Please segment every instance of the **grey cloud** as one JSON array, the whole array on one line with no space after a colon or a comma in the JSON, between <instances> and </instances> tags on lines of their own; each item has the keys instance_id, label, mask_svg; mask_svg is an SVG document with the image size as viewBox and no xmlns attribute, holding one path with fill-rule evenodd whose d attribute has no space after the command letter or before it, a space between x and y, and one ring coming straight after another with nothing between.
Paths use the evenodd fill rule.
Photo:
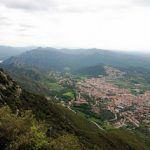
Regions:
<instances>
[{"instance_id":1,"label":"grey cloud","mask_svg":"<svg viewBox=\"0 0 150 150\"><path fill-rule=\"evenodd\" d=\"M29 30L28 29L28 28L18 28L15 30L23 33Z\"/></svg>"},{"instance_id":2,"label":"grey cloud","mask_svg":"<svg viewBox=\"0 0 150 150\"><path fill-rule=\"evenodd\" d=\"M27 31L27 29L19 28L21 29L17 29L17 31L23 32Z\"/></svg>"},{"instance_id":3,"label":"grey cloud","mask_svg":"<svg viewBox=\"0 0 150 150\"><path fill-rule=\"evenodd\" d=\"M54 0L0 0L0 3L5 6L9 8L20 9L31 11L42 10L46 10L54 7Z\"/></svg>"},{"instance_id":4,"label":"grey cloud","mask_svg":"<svg viewBox=\"0 0 150 150\"><path fill-rule=\"evenodd\" d=\"M33 37L33 35L29 34L21 33L16 35L19 35L17 36L24 37Z\"/></svg>"},{"instance_id":5,"label":"grey cloud","mask_svg":"<svg viewBox=\"0 0 150 150\"><path fill-rule=\"evenodd\" d=\"M134 3L139 5L150 6L150 0L133 0Z\"/></svg>"},{"instance_id":6,"label":"grey cloud","mask_svg":"<svg viewBox=\"0 0 150 150\"><path fill-rule=\"evenodd\" d=\"M24 24L20 24L17 29L17 31L21 32L25 32L29 30L30 29L34 28L34 26L32 25Z\"/></svg>"},{"instance_id":7,"label":"grey cloud","mask_svg":"<svg viewBox=\"0 0 150 150\"><path fill-rule=\"evenodd\" d=\"M1 16L0 17L0 22L8 20L7 19L7 17Z\"/></svg>"},{"instance_id":8,"label":"grey cloud","mask_svg":"<svg viewBox=\"0 0 150 150\"><path fill-rule=\"evenodd\" d=\"M69 8L69 7L61 11L64 12L79 13L89 12L93 13L92 12L94 13L97 12L101 12L105 10L107 11L108 10L125 10L129 8L131 6L125 5L117 5L113 6L103 6L95 7L91 8L93 7L78 8Z\"/></svg>"},{"instance_id":9,"label":"grey cloud","mask_svg":"<svg viewBox=\"0 0 150 150\"><path fill-rule=\"evenodd\" d=\"M0 26L7 26L11 25L11 24L8 18L1 15L0 16Z\"/></svg>"},{"instance_id":10,"label":"grey cloud","mask_svg":"<svg viewBox=\"0 0 150 150\"><path fill-rule=\"evenodd\" d=\"M86 2L85 0L85 5L79 5L77 6L72 4L75 4L70 1L70 0L66 1L68 0L0 0L0 3L4 5L9 8L20 9L28 11L46 11L48 10L52 12L66 13L70 12L71 13L76 13L93 12L99 12L104 10L113 9L123 9L129 6L123 6L119 4L117 6L116 4L111 6L102 6L98 4L99 5L91 6L90 5L88 6L87 7ZM77 1L77 3L80 3L80 1Z\"/></svg>"},{"instance_id":11,"label":"grey cloud","mask_svg":"<svg viewBox=\"0 0 150 150\"><path fill-rule=\"evenodd\" d=\"M26 28L33 28L35 26L26 24L20 24L20 27L25 29Z\"/></svg>"},{"instance_id":12,"label":"grey cloud","mask_svg":"<svg viewBox=\"0 0 150 150\"><path fill-rule=\"evenodd\" d=\"M29 11L50 11L56 13L76 13L93 12L100 12L104 10L125 10L133 5L139 5L146 6L150 6L150 0L127 0L129 1L125 4L120 4L120 3L112 5L104 6L102 5L86 6L86 4L82 6L74 6L71 2L63 0L62 1L60 0L0 0L0 4L1 4L9 8L18 9ZM78 0L77 3L79 2Z\"/></svg>"}]
</instances>

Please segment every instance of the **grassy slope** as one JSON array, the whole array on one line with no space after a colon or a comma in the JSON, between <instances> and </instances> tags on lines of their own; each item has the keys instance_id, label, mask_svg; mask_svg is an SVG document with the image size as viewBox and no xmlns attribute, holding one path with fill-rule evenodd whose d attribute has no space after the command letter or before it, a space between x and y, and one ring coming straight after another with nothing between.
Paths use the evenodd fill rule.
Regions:
<instances>
[{"instance_id":1,"label":"grassy slope","mask_svg":"<svg viewBox=\"0 0 150 150\"><path fill-rule=\"evenodd\" d=\"M59 110L61 110L62 114L63 114L69 118L75 127L75 128L77 131L78 136L80 136L84 135L85 138L89 140L89 142L99 146L102 149L116 149L120 150L127 149L134 149L139 150L143 149L143 150L148 148L145 143L142 139L136 136L132 133L128 131L124 130L111 130L104 132L100 130L92 123L88 121L84 118L79 115L76 114L71 112L60 106L59 105ZM83 141L83 136L82 139Z\"/></svg>"}]
</instances>

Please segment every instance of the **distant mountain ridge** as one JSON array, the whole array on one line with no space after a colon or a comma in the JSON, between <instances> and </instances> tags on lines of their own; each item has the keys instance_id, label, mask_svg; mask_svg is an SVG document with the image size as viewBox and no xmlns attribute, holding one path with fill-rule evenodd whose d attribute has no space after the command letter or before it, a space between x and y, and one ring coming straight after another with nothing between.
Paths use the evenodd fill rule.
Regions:
<instances>
[{"instance_id":1,"label":"distant mountain ridge","mask_svg":"<svg viewBox=\"0 0 150 150\"><path fill-rule=\"evenodd\" d=\"M54 70L63 71L66 67L70 68L71 71L74 71L87 67L95 66L103 64L104 65L109 65L117 67L141 67L149 69L150 63L150 57L142 56L134 54L127 54L119 52L108 51L95 49L80 50L78 50L82 52L73 53L67 52L68 51L64 52L66 50L61 51L61 49L49 48L38 48L23 53L18 56L12 57L4 61L3 64L8 65L8 64L23 65L28 65L32 66L37 67L40 69L50 70Z\"/></svg>"},{"instance_id":2,"label":"distant mountain ridge","mask_svg":"<svg viewBox=\"0 0 150 150\"><path fill-rule=\"evenodd\" d=\"M16 56L19 55L24 52L28 50L34 49L36 47L18 47L4 46L0 45L0 60L4 60L7 59L12 56Z\"/></svg>"}]
</instances>

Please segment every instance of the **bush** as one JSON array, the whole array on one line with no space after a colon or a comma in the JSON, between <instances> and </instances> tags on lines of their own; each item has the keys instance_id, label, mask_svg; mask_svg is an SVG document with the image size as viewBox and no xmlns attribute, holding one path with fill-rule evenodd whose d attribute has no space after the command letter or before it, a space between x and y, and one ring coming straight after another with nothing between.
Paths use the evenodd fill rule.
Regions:
<instances>
[{"instance_id":1,"label":"bush","mask_svg":"<svg viewBox=\"0 0 150 150\"><path fill-rule=\"evenodd\" d=\"M45 134L44 130L46 130L46 127L42 124L37 122L34 118L31 112L32 111L27 111L19 116L17 114L13 114L9 108L7 107L2 107L4 108L0 108L0 145L1 149L17 150L18 149L40 149L43 147L47 147L48 143L48 140Z\"/></svg>"}]
</instances>

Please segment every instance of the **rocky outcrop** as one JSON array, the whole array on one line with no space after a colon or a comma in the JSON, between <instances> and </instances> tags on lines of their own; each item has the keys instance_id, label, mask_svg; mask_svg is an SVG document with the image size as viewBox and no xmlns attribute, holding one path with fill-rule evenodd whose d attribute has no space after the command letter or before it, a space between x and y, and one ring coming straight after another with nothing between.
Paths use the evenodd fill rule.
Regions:
<instances>
[{"instance_id":1,"label":"rocky outcrop","mask_svg":"<svg viewBox=\"0 0 150 150\"><path fill-rule=\"evenodd\" d=\"M15 99L19 98L22 92L22 90L20 86L13 80L11 78L8 74L3 71L3 69L0 69L0 104L4 104L6 103L5 99L8 98L10 98L10 100L12 96L12 99Z\"/></svg>"}]
</instances>

